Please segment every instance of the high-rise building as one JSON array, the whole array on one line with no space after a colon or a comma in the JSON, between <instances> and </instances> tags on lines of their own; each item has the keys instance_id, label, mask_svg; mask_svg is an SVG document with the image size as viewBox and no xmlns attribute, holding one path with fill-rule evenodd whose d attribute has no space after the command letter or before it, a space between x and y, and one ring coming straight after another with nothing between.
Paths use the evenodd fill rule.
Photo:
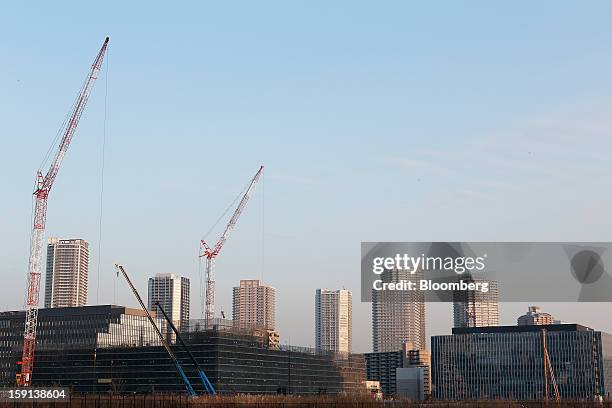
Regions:
<instances>
[{"instance_id":1,"label":"high-rise building","mask_svg":"<svg viewBox=\"0 0 612 408\"><path fill-rule=\"evenodd\" d=\"M240 280L240 286L233 288L233 320L241 323L245 323L271 330L275 330L275 288L263 284L258 280Z\"/></svg>"},{"instance_id":2,"label":"high-rise building","mask_svg":"<svg viewBox=\"0 0 612 408\"><path fill-rule=\"evenodd\" d=\"M44 304L46 308L67 307L86 306L88 298L88 282L89 248L88 243L82 239L69 239L49 238L47 249L45 286L45 300Z\"/></svg>"},{"instance_id":3,"label":"high-rise building","mask_svg":"<svg viewBox=\"0 0 612 408\"><path fill-rule=\"evenodd\" d=\"M518 317L517 322L518 326L533 325L549 325L555 323L553 316L547 313L542 312L538 306L529 306L527 313Z\"/></svg>"},{"instance_id":4,"label":"high-rise building","mask_svg":"<svg viewBox=\"0 0 612 408\"><path fill-rule=\"evenodd\" d=\"M464 291L456 292L454 297L453 308L454 327L478 327L499 326L499 320L498 288L496 280L483 280L479 278L468 277L461 279L475 283L488 282L488 292L478 291Z\"/></svg>"},{"instance_id":5,"label":"high-rise building","mask_svg":"<svg viewBox=\"0 0 612 408\"><path fill-rule=\"evenodd\" d=\"M432 356L432 397L438 400L494 400L501 399L524 400L543 400L548 394L548 399L554 399L554 389L552 379L544 373L544 349L548 352L551 368L549 372L554 373L560 397L565 400L595 400L608 397L612 389L612 336L577 324L556 324L544 326L509 326L462 328L452 328L453 335L431 336Z\"/></svg>"},{"instance_id":6,"label":"high-rise building","mask_svg":"<svg viewBox=\"0 0 612 408\"><path fill-rule=\"evenodd\" d=\"M352 295L350 291L344 289L338 290L317 289L315 299L315 339L316 349L350 353L352 350Z\"/></svg>"},{"instance_id":7,"label":"high-rise building","mask_svg":"<svg viewBox=\"0 0 612 408\"><path fill-rule=\"evenodd\" d=\"M190 307L190 282L188 278L184 277L180 277L170 273L159 273L148 279L148 309L157 312L159 317L163 319L162 315L155 304L156 300L161 306L178 330L183 330L189 325ZM174 340L174 334L168 326L167 331L169 339Z\"/></svg>"},{"instance_id":8,"label":"high-rise building","mask_svg":"<svg viewBox=\"0 0 612 408\"><path fill-rule=\"evenodd\" d=\"M407 342L412 343L417 349L426 347L425 332L425 311L424 292L404 290L400 291L379 291L372 289L372 328L373 352L392 352L401 350L403 344ZM387 283L405 281L412 281L418 286L418 281L423 278L423 272L420 270L413 274L407 271L387 270L380 275L382 282Z\"/></svg>"}]
</instances>

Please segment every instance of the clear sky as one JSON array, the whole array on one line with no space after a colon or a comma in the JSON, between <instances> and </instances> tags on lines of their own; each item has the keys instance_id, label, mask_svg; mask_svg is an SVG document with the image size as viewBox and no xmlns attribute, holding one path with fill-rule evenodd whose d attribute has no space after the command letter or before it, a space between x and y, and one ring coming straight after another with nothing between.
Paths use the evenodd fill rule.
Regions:
<instances>
[{"instance_id":1,"label":"clear sky","mask_svg":"<svg viewBox=\"0 0 612 408\"><path fill-rule=\"evenodd\" d=\"M261 278L277 288L277 320L282 340L301 345L313 345L315 287L347 288L354 292L354 343L356 351L370 350L370 305L359 303L360 241L484 241L491 240L612 241L612 160L612 4L604 1L438 2L285 1L271 2L103 2L7 2L0 13L0 122L2 195L0 201L0 309L16 309L22 306L29 247L32 184L36 172L106 34L111 37L107 61L50 196L47 236L82 237L91 243L90 302L137 305L123 281L116 281L112 262L122 262L144 293L147 277L157 272L171 272L192 277L192 316L199 316L197 243L263 163L267 172L217 262L217 305L231 314L231 288L242 278ZM610 304L540 304L560 319L612 332ZM451 305L428 305L428 334L450 333ZM97 284L102 147L105 99L108 110L100 272ZM512 324L527 304L502 304L502 322Z\"/></svg>"}]
</instances>

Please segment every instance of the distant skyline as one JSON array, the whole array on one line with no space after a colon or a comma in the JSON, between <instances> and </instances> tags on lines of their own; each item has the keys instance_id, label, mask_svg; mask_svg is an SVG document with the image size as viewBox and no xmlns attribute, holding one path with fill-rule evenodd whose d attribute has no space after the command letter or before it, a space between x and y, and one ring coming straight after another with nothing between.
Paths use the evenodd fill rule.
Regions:
<instances>
[{"instance_id":1,"label":"distant skyline","mask_svg":"<svg viewBox=\"0 0 612 408\"><path fill-rule=\"evenodd\" d=\"M0 203L0 310L21 309L25 291L31 217L31 195L35 174L106 34L111 36L107 60L50 196L46 236L83 238L90 243L89 302L137 306L130 291L113 270L113 262L123 263L142 294L151 275L170 272L192 279L192 317L200 316L198 242L263 163L267 170L217 262L217 311L231 309L232 288L241 279L259 279L276 288L276 326L283 342L314 347L313 293L317 287L343 288L359 294L360 241L612 241L612 190L610 186L612 139L612 5L608 1L441 4L402 2L267 2L222 4L190 2L177 6L109 1L96 6L72 1L61 3L4 3L0 23L0 98L2 199ZM611 304L538 304L556 318L612 333L612 305ZM353 351L371 351L371 304L353 300ZM452 304L427 304L427 336L451 333ZM105 103L107 107L101 258L98 264L101 172ZM500 323L511 324L527 309L527 303L500 303Z\"/></svg>"}]
</instances>

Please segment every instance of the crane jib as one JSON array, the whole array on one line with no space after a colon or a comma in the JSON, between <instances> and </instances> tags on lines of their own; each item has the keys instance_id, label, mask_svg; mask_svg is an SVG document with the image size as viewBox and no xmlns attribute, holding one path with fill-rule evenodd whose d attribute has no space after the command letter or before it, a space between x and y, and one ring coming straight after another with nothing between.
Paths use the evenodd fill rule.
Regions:
<instances>
[{"instance_id":1,"label":"crane jib","mask_svg":"<svg viewBox=\"0 0 612 408\"><path fill-rule=\"evenodd\" d=\"M214 308L215 286L214 276L215 260L237 222L250 197L252 190L263 172L264 166L260 167L250 183L220 238L212 249L201 239L201 253L200 258L206 258L205 281L206 281L205 300L205 309L204 313L205 323L208 328L211 324L214 317Z\"/></svg>"},{"instance_id":2,"label":"crane jib","mask_svg":"<svg viewBox=\"0 0 612 408\"><path fill-rule=\"evenodd\" d=\"M95 59L78 96L59 145L49 169L43 178L41 171L37 173L37 188L34 193L36 197L30 247L28 282L26 294L26 311L22 357L18 364L22 366L20 372L16 376L16 386L31 386L32 380L36 340L36 332L39 302L40 284L40 276L42 272L43 240L46 218L48 194L59 171L61 165L77 127L102 64L110 37L106 37L104 42Z\"/></svg>"}]
</instances>

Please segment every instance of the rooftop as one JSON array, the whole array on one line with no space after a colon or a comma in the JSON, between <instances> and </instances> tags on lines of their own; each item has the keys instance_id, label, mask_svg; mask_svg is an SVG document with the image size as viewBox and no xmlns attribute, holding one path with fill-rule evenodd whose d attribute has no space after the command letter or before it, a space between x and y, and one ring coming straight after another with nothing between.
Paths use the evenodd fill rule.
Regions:
<instances>
[{"instance_id":1,"label":"rooftop","mask_svg":"<svg viewBox=\"0 0 612 408\"><path fill-rule=\"evenodd\" d=\"M577 324L553 324L549 325L537 325L515 326L500 326L478 327L470 327L452 328L452 335L463 334L473 334L496 333L512 333L535 332L540 332L544 329L549 332L562 332L585 331L594 331L591 328Z\"/></svg>"},{"instance_id":2,"label":"rooftop","mask_svg":"<svg viewBox=\"0 0 612 408\"><path fill-rule=\"evenodd\" d=\"M109 314L113 313L120 314L124 314L141 316L145 316L145 312L140 309L131 308L123 306L108 304L110 305L99 305L76 307L44 308L39 308L39 315L50 316L73 316ZM19 311L12 311L0 312L0 318L4 318L12 316L23 318L25 313L24 309ZM151 312L152 316L156 316L154 312Z\"/></svg>"}]
</instances>

